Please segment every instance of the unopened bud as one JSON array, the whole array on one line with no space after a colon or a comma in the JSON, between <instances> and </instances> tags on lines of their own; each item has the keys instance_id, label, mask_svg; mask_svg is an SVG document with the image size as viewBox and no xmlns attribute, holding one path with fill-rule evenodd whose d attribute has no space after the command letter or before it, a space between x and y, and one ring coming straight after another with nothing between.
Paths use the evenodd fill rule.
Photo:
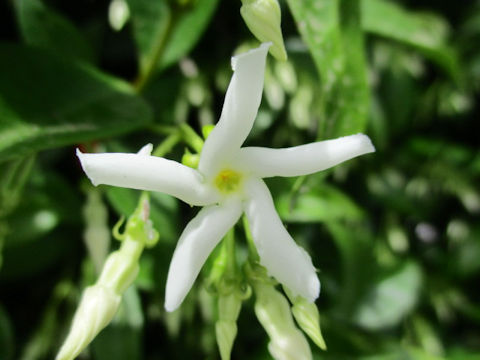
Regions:
<instances>
[{"instance_id":1,"label":"unopened bud","mask_svg":"<svg viewBox=\"0 0 480 360\"><path fill-rule=\"evenodd\" d=\"M320 349L325 350L327 349L326 344L321 332L320 325L320 316L317 307L314 303L310 302L301 296L293 297L290 291L284 287L286 293L293 305L291 309L297 323L300 327Z\"/></svg>"},{"instance_id":2,"label":"unopened bud","mask_svg":"<svg viewBox=\"0 0 480 360\"><path fill-rule=\"evenodd\" d=\"M71 360L78 356L81 352L105 326L109 324L118 309L121 300L120 296L110 289L99 284L97 284L86 289L83 295L79 306L75 314L69 334L58 354L55 360Z\"/></svg>"},{"instance_id":3,"label":"unopened bud","mask_svg":"<svg viewBox=\"0 0 480 360\"><path fill-rule=\"evenodd\" d=\"M219 320L215 323L216 336L217 342L222 360L229 360L234 341L237 334L237 327L236 323L242 306L242 300L234 292L226 296L220 295L218 301Z\"/></svg>"},{"instance_id":4,"label":"unopened bud","mask_svg":"<svg viewBox=\"0 0 480 360\"><path fill-rule=\"evenodd\" d=\"M137 277L139 269L139 258L145 246L151 246L158 241L158 234L151 226L149 219L150 208L148 194L144 192L135 211L129 219L126 225L124 234L117 234L117 236L122 242L120 249L109 255L96 284L85 290L74 317L70 331L64 343L57 356L56 360L73 360L113 318L119 307L122 295ZM141 150L149 153L152 147L148 146ZM119 224L116 225L117 233Z\"/></svg>"},{"instance_id":5,"label":"unopened bud","mask_svg":"<svg viewBox=\"0 0 480 360\"><path fill-rule=\"evenodd\" d=\"M198 154L193 154L186 150L186 151L182 157L182 164L195 169L197 168L199 163L200 157Z\"/></svg>"},{"instance_id":6,"label":"unopened bud","mask_svg":"<svg viewBox=\"0 0 480 360\"><path fill-rule=\"evenodd\" d=\"M108 11L108 17L109 23L113 30L120 31L124 26L130 17L130 11L126 0L111 0Z\"/></svg>"},{"instance_id":7,"label":"unopened bud","mask_svg":"<svg viewBox=\"0 0 480 360\"><path fill-rule=\"evenodd\" d=\"M108 211L102 200L100 191L96 188L89 186L87 196L87 201L83 209L83 214L86 225L86 228L84 232L84 239L90 256L96 269L97 275L101 270L104 262L107 256L110 245L110 230L108 226Z\"/></svg>"},{"instance_id":8,"label":"unopened bud","mask_svg":"<svg viewBox=\"0 0 480 360\"><path fill-rule=\"evenodd\" d=\"M242 16L247 26L255 37L262 42L272 42L273 46L270 47L270 53L276 58L280 60L287 60L287 54L284 45L281 29L281 11L277 0L242 0L242 6L240 10Z\"/></svg>"},{"instance_id":9,"label":"unopened bud","mask_svg":"<svg viewBox=\"0 0 480 360\"><path fill-rule=\"evenodd\" d=\"M277 360L308 360L313 358L307 341L303 333L296 328L290 310L288 300L271 285L259 282L254 285L255 292L257 299L255 305L255 312L258 319L268 334L271 340L269 344L269 351L273 358Z\"/></svg>"}]
</instances>

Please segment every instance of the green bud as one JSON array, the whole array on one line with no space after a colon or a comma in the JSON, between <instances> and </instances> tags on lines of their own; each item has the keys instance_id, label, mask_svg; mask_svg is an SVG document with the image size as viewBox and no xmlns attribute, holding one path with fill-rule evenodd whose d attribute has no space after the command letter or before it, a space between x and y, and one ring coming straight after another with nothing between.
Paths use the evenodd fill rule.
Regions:
<instances>
[{"instance_id":1,"label":"green bud","mask_svg":"<svg viewBox=\"0 0 480 360\"><path fill-rule=\"evenodd\" d=\"M274 359L281 360L312 359L311 352L307 340L301 331L295 326L287 299L271 285L260 282L255 282L254 288L257 299L255 305L255 312L258 319L268 334L271 340L268 347L270 353Z\"/></svg>"},{"instance_id":2,"label":"green bud","mask_svg":"<svg viewBox=\"0 0 480 360\"><path fill-rule=\"evenodd\" d=\"M234 341L237 334L237 327L236 323L241 309L242 303L241 299L234 293L224 296L220 294L218 301L218 306L219 320L215 323L216 338L222 360L229 360Z\"/></svg>"},{"instance_id":3,"label":"green bud","mask_svg":"<svg viewBox=\"0 0 480 360\"><path fill-rule=\"evenodd\" d=\"M92 259L97 275L101 270L104 262L107 256L110 245L110 231L108 225L108 211L101 198L101 193L97 188L89 187L87 194L87 201L83 209L83 215L86 225L84 233L84 238L89 254Z\"/></svg>"},{"instance_id":4,"label":"green bud","mask_svg":"<svg viewBox=\"0 0 480 360\"><path fill-rule=\"evenodd\" d=\"M320 325L320 317L316 304L310 302L301 296L293 297L291 291L284 287L284 289L293 305L292 306L291 310L297 323L300 327L320 349L325 350L327 349L326 344L321 332Z\"/></svg>"},{"instance_id":5,"label":"green bud","mask_svg":"<svg viewBox=\"0 0 480 360\"><path fill-rule=\"evenodd\" d=\"M280 60L287 60L287 54L284 45L281 29L281 11L277 0L242 0L242 6L240 10L242 16L247 26L255 37L262 42L272 42L273 45L270 48L270 53L276 58Z\"/></svg>"},{"instance_id":6,"label":"green bud","mask_svg":"<svg viewBox=\"0 0 480 360\"><path fill-rule=\"evenodd\" d=\"M313 90L310 85L302 84L297 91L291 100L289 106L289 116L291 120L298 128L303 129L308 129L312 121L310 109L313 101Z\"/></svg>"},{"instance_id":7,"label":"green bud","mask_svg":"<svg viewBox=\"0 0 480 360\"><path fill-rule=\"evenodd\" d=\"M294 94L296 92L298 84L297 77L294 66L291 62L287 61L283 61L279 62L275 62L274 67L274 72L280 83L285 91L290 94Z\"/></svg>"},{"instance_id":8,"label":"green bud","mask_svg":"<svg viewBox=\"0 0 480 360\"><path fill-rule=\"evenodd\" d=\"M207 125L204 125L202 128L202 134L204 139L206 140L215 127L215 125L211 124Z\"/></svg>"},{"instance_id":9,"label":"green bud","mask_svg":"<svg viewBox=\"0 0 480 360\"><path fill-rule=\"evenodd\" d=\"M265 87L264 85L265 96L271 108L275 110L279 110L283 108L285 101L285 92L277 78L273 76L268 66L265 73Z\"/></svg>"},{"instance_id":10,"label":"green bud","mask_svg":"<svg viewBox=\"0 0 480 360\"><path fill-rule=\"evenodd\" d=\"M200 157L198 154L193 154L191 153L186 149L181 161L182 163L183 164L187 166L195 169L197 168L199 163Z\"/></svg>"}]
</instances>

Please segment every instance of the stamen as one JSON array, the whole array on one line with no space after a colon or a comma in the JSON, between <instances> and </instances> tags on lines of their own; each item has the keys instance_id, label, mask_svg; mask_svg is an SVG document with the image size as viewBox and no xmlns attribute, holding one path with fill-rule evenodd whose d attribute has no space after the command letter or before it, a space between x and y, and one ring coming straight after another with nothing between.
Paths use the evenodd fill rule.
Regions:
<instances>
[{"instance_id":1,"label":"stamen","mask_svg":"<svg viewBox=\"0 0 480 360\"><path fill-rule=\"evenodd\" d=\"M229 169L225 169L220 172L215 179L214 183L217 188L222 192L226 193L230 193L237 190L240 185L242 180L242 175L237 172Z\"/></svg>"}]
</instances>

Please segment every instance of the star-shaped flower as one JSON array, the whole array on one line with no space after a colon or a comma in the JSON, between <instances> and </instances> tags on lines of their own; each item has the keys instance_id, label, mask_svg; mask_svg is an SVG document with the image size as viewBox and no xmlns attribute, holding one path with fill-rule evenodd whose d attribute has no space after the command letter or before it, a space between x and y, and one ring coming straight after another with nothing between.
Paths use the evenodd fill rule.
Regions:
<instances>
[{"instance_id":1,"label":"star-shaped flower","mask_svg":"<svg viewBox=\"0 0 480 360\"><path fill-rule=\"evenodd\" d=\"M292 293L313 301L319 296L320 283L310 257L305 250L297 245L284 227L275 209L272 197L262 178L278 176L297 176L310 174L326 169L357 156L374 151L372 143L366 135L360 134L288 148L276 149L257 147L241 147L251 129L257 114L262 95L266 56L270 44L263 44L258 48L232 58L233 75L228 88L220 120L208 137L201 152L198 170L164 158L152 156L144 151L137 154L117 153L87 154L77 153L84 170L94 185L103 184L167 193L189 204L204 207L186 227L179 240L170 265L167 282L165 308L171 312L180 306L210 253L245 211L261 263L275 279L288 288Z\"/></svg>"}]
</instances>

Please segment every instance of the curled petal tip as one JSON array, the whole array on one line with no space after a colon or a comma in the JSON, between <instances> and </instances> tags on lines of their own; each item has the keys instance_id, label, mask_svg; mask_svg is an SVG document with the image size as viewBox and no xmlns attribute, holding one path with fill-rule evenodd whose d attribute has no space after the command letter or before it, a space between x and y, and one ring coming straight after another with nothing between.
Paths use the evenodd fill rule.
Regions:
<instances>
[{"instance_id":1,"label":"curled petal tip","mask_svg":"<svg viewBox=\"0 0 480 360\"><path fill-rule=\"evenodd\" d=\"M96 182L93 177L90 176L90 169L88 165L88 162L86 158L86 154L82 153L78 147L76 150L76 154L80 162L82 168L84 172L87 176L91 182L94 186L98 186L100 184Z\"/></svg>"},{"instance_id":2,"label":"curled petal tip","mask_svg":"<svg viewBox=\"0 0 480 360\"><path fill-rule=\"evenodd\" d=\"M231 61L231 65L234 72L235 71L238 63L254 56L258 54L258 55L262 54L265 58L269 49L272 44L271 42L264 42L266 43L262 43L259 47L252 49L248 51L232 57Z\"/></svg>"},{"instance_id":3,"label":"curled petal tip","mask_svg":"<svg viewBox=\"0 0 480 360\"><path fill-rule=\"evenodd\" d=\"M370 138L367 135L359 133L360 134L356 134L359 136L359 139L366 150L365 153L371 153L376 151L375 147L372 142Z\"/></svg>"},{"instance_id":4,"label":"curled petal tip","mask_svg":"<svg viewBox=\"0 0 480 360\"><path fill-rule=\"evenodd\" d=\"M154 144L148 143L139 150L138 153L140 155L150 156L153 150L153 145Z\"/></svg>"}]
</instances>

